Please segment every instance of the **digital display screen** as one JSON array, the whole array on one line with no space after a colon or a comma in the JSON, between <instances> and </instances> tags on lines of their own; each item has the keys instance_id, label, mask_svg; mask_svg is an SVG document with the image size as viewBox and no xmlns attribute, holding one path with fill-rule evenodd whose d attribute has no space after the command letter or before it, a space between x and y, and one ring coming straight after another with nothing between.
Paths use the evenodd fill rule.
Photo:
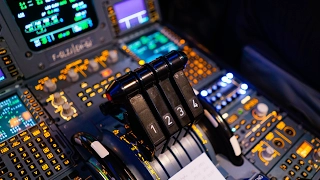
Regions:
<instances>
[{"instance_id":1,"label":"digital display screen","mask_svg":"<svg viewBox=\"0 0 320 180\"><path fill-rule=\"evenodd\" d=\"M306 141L305 141L297 148L296 153L302 157L302 158L306 158L311 151L312 151L313 147L311 144Z\"/></svg>"},{"instance_id":2,"label":"digital display screen","mask_svg":"<svg viewBox=\"0 0 320 180\"><path fill-rule=\"evenodd\" d=\"M6 99L0 101L0 142L1 142L21 132L29 127L36 125L36 122L31 114L27 109L20 99L17 95L14 95Z\"/></svg>"},{"instance_id":3,"label":"digital display screen","mask_svg":"<svg viewBox=\"0 0 320 180\"><path fill-rule=\"evenodd\" d=\"M6 79L5 75L1 68L0 69L0 81L2 81Z\"/></svg>"},{"instance_id":4,"label":"digital display screen","mask_svg":"<svg viewBox=\"0 0 320 180\"><path fill-rule=\"evenodd\" d=\"M124 0L124 1L114 4L114 11L115 11L119 26L120 30L123 31L131 28L149 21L148 13L145 4L144 0Z\"/></svg>"},{"instance_id":5,"label":"digital display screen","mask_svg":"<svg viewBox=\"0 0 320 180\"><path fill-rule=\"evenodd\" d=\"M30 49L34 51L38 51L59 43L83 33L87 32L97 27L97 19L93 5L91 0L7 0L7 3Z\"/></svg>"},{"instance_id":6,"label":"digital display screen","mask_svg":"<svg viewBox=\"0 0 320 180\"><path fill-rule=\"evenodd\" d=\"M148 63L157 58L160 56L164 55L173 50L178 50L179 48L177 45L160 32L156 31L147 35L142 36L137 39L132 41L128 43L127 44L128 49L141 59Z\"/></svg>"}]
</instances>

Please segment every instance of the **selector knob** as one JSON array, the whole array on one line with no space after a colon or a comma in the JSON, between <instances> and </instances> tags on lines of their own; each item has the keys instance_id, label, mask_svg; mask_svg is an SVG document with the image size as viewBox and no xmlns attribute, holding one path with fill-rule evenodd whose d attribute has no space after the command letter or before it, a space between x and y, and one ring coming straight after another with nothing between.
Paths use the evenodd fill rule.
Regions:
<instances>
[{"instance_id":1,"label":"selector knob","mask_svg":"<svg viewBox=\"0 0 320 180\"><path fill-rule=\"evenodd\" d=\"M44 91L47 92L54 92L57 88L57 86L55 82L54 82L50 79L49 79L45 81L44 84Z\"/></svg>"},{"instance_id":2,"label":"selector knob","mask_svg":"<svg viewBox=\"0 0 320 180\"><path fill-rule=\"evenodd\" d=\"M267 115L268 113L268 106L266 104L262 103L258 103L258 104L255 109L255 114L260 117L263 117Z\"/></svg>"},{"instance_id":3,"label":"selector knob","mask_svg":"<svg viewBox=\"0 0 320 180\"><path fill-rule=\"evenodd\" d=\"M99 66L98 62L94 61L95 60L91 60L89 61L88 70L90 72L95 72L99 70Z\"/></svg>"},{"instance_id":4,"label":"selector knob","mask_svg":"<svg viewBox=\"0 0 320 180\"><path fill-rule=\"evenodd\" d=\"M117 50L111 50L110 52L109 50L109 55L108 62L112 63L116 63L118 60L118 54Z\"/></svg>"},{"instance_id":5,"label":"selector knob","mask_svg":"<svg viewBox=\"0 0 320 180\"><path fill-rule=\"evenodd\" d=\"M72 107L69 103L65 102L62 106L63 110L62 113L63 115L68 117L73 115L74 113Z\"/></svg>"},{"instance_id":6,"label":"selector knob","mask_svg":"<svg viewBox=\"0 0 320 180\"><path fill-rule=\"evenodd\" d=\"M314 161L319 162L320 160L320 149L316 149L318 150L314 152L313 157Z\"/></svg>"},{"instance_id":7,"label":"selector knob","mask_svg":"<svg viewBox=\"0 0 320 180\"><path fill-rule=\"evenodd\" d=\"M57 92L53 94L54 100L53 101L55 105L61 105L66 102L64 100L62 97L59 92Z\"/></svg>"},{"instance_id":8,"label":"selector knob","mask_svg":"<svg viewBox=\"0 0 320 180\"><path fill-rule=\"evenodd\" d=\"M67 73L67 81L72 82L74 82L78 80L79 78L79 74L75 72L75 70L74 69L70 69Z\"/></svg>"},{"instance_id":9,"label":"selector knob","mask_svg":"<svg viewBox=\"0 0 320 180\"><path fill-rule=\"evenodd\" d=\"M262 152L262 156L266 161L270 161L274 158L272 156L275 150L271 147L269 146L263 151Z\"/></svg>"}]
</instances>

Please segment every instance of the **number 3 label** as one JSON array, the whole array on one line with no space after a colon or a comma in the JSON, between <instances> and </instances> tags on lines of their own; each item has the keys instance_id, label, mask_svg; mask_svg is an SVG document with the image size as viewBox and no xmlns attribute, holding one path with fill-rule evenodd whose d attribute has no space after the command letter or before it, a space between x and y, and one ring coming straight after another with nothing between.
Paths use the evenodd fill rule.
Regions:
<instances>
[{"instance_id":1,"label":"number 3 label","mask_svg":"<svg viewBox=\"0 0 320 180\"><path fill-rule=\"evenodd\" d=\"M180 105L176 107L175 110L176 114L180 117L184 117L186 113L185 112L182 106Z\"/></svg>"}]
</instances>

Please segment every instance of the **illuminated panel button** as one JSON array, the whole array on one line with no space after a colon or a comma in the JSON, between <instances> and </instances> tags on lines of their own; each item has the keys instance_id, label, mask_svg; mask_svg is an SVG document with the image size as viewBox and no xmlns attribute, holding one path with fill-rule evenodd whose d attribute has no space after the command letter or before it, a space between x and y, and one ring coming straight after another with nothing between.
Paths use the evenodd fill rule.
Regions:
<instances>
[{"instance_id":1,"label":"illuminated panel button","mask_svg":"<svg viewBox=\"0 0 320 180\"><path fill-rule=\"evenodd\" d=\"M290 165L292 164L292 160L291 159L287 159L286 162L289 166Z\"/></svg>"},{"instance_id":2,"label":"illuminated panel button","mask_svg":"<svg viewBox=\"0 0 320 180\"><path fill-rule=\"evenodd\" d=\"M29 156L28 153L25 152L21 154L21 157L24 159L28 157Z\"/></svg>"},{"instance_id":3,"label":"illuminated panel button","mask_svg":"<svg viewBox=\"0 0 320 180\"><path fill-rule=\"evenodd\" d=\"M32 107L36 107L40 104L37 103L34 103L33 102Z\"/></svg>"},{"instance_id":4,"label":"illuminated panel button","mask_svg":"<svg viewBox=\"0 0 320 180\"><path fill-rule=\"evenodd\" d=\"M5 147L3 146L7 145L7 142L5 141L1 143L0 144L0 148Z\"/></svg>"},{"instance_id":5,"label":"illuminated panel button","mask_svg":"<svg viewBox=\"0 0 320 180\"><path fill-rule=\"evenodd\" d=\"M79 97L81 97L85 94L83 92L79 92L77 95Z\"/></svg>"},{"instance_id":6,"label":"illuminated panel button","mask_svg":"<svg viewBox=\"0 0 320 180\"><path fill-rule=\"evenodd\" d=\"M31 158L26 159L24 160L27 165L33 162Z\"/></svg>"},{"instance_id":7,"label":"illuminated panel button","mask_svg":"<svg viewBox=\"0 0 320 180\"><path fill-rule=\"evenodd\" d=\"M103 92L103 88L99 88L97 91L98 93L102 93Z\"/></svg>"},{"instance_id":8,"label":"illuminated panel button","mask_svg":"<svg viewBox=\"0 0 320 180\"><path fill-rule=\"evenodd\" d=\"M12 143L18 139L17 136L15 136L9 139L10 144L11 143Z\"/></svg>"},{"instance_id":9,"label":"illuminated panel button","mask_svg":"<svg viewBox=\"0 0 320 180\"><path fill-rule=\"evenodd\" d=\"M49 177L53 175L53 172L50 170L45 173L47 177Z\"/></svg>"},{"instance_id":10,"label":"illuminated panel button","mask_svg":"<svg viewBox=\"0 0 320 180\"><path fill-rule=\"evenodd\" d=\"M36 126L35 128L31 130L32 135L35 137L41 134L41 132ZM38 138L37 137L37 139L38 139ZM37 140L37 142L38 142L38 141Z\"/></svg>"},{"instance_id":11,"label":"illuminated panel button","mask_svg":"<svg viewBox=\"0 0 320 180\"><path fill-rule=\"evenodd\" d=\"M65 154L62 154L59 156L61 160L65 159L66 158Z\"/></svg>"},{"instance_id":12,"label":"illuminated panel button","mask_svg":"<svg viewBox=\"0 0 320 180\"><path fill-rule=\"evenodd\" d=\"M95 92L91 92L93 93L89 93L91 94L88 96L93 97L97 94Z\"/></svg>"},{"instance_id":13,"label":"illuminated panel button","mask_svg":"<svg viewBox=\"0 0 320 180\"><path fill-rule=\"evenodd\" d=\"M91 107L93 105L92 101L90 101L86 103L87 108L88 107Z\"/></svg>"},{"instance_id":14,"label":"illuminated panel button","mask_svg":"<svg viewBox=\"0 0 320 180\"><path fill-rule=\"evenodd\" d=\"M20 161L19 158L15 157L12 159L11 158L11 162L14 164L18 163Z\"/></svg>"},{"instance_id":15,"label":"illuminated panel button","mask_svg":"<svg viewBox=\"0 0 320 180\"><path fill-rule=\"evenodd\" d=\"M260 137L261 135L260 131L259 133L258 131L255 135L257 136L255 137Z\"/></svg>"},{"instance_id":16,"label":"illuminated panel button","mask_svg":"<svg viewBox=\"0 0 320 180\"><path fill-rule=\"evenodd\" d=\"M12 65L7 67L8 71L12 71L16 69L15 65Z\"/></svg>"},{"instance_id":17,"label":"illuminated panel button","mask_svg":"<svg viewBox=\"0 0 320 180\"><path fill-rule=\"evenodd\" d=\"M30 176L26 175L28 176L23 177L22 180L31 180Z\"/></svg>"},{"instance_id":18,"label":"illuminated panel button","mask_svg":"<svg viewBox=\"0 0 320 180\"><path fill-rule=\"evenodd\" d=\"M95 89L97 89L101 86L99 84L95 84L93 87Z\"/></svg>"},{"instance_id":19,"label":"illuminated panel button","mask_svg":"<svg viewBox=\"0 0 320 180\"><path fill-rule=\"evenodd\" d=\"M309 172L313 171L311 170L313 169L311 165L308 166L304 169L307 170Z\"/></svg>"},{"instance_id":20,"label":"illuminated panel button","mask_svg":"<svg viewBox=\"0 0 320 180\"><path fill-rule=\"evenodd\" d=\"M37 114L40 116L44 115L44 113L45 112L41 111Z\"/></svg>"},{"instance_id":21,"label":"illuminated panel button","mask_svg":"<svg viewBox=\"0 0 320 180\"><path fill-rule=\"evenodd\" d=\"M46 156L48 160L52 159L54 156L51 152L46 155ZM55 160L55 162L56 162L56 161Z\"/></svg>"},{"instance_id":22,"label":"illuminated panel button","mask_svg":"<svg viewBox=\"0 0 320 180\"><path fill-rule=\"evenodd\" d=\"M43 135L46 139L51 136L50 132L48 131L43 134Z\"/></svg>"},{"instance_id":23,"label":"illuminated panel button","mask_svg":"<svg viewBox=\"0 0 320 180\"><path fill-rule=\"evenodd\" d=\"M12 71L14 72L10 72L10 75L13 77L17 76L19 74L18 71Z\"/></svg>"},{"instance_id":24,"label":"illuminated panel button","mask_svg":"<svg viewBox=\"0 0 320 180\"><path fill-rule=\"evenodd\" d=\"M298 157L293 153L292 152L291 157L292 159L296 159Z\"/></svg>"},{"instance_id":25,"label":"illuminated panel button","mask_svg":"<svg viewBox=\"0 0 320 180\"><path fill-rule=\"evenodd\" d=\"M12 178L14 176L14 172L9 172L7 176L10 178Z\"/></svg>"},{"instance_id":26,"label":"illuminated panel button","mask_svg":"<svg viewBox=\"0 0 320 180\"><path fill-rule=\"evenodd\" d=\"M25 148L23 147L19 147L18 149L18 153L19 151L20 153L25 151Z\"/></svg>"},{"instance_id":27,"label":"illuminated panel button","mask_svg":"<svg viewBox=\"0 0 320 180\"><path fill-rule=\"evenodd\" d=\"M8 154L9 158L12 158L16 156L16 153L14 152L12 152Z\"/></svg>"},{"instance_id":28,"label":"illuminated panel button","mask_svg":"<svg viewBox=\"0 0 320 180\"><path fill-rule=\"evenodd\" d=\"M29 142L28 144L27 142L27 147L29 147L29 148L34 146L33 142Z\"/></svg>"},{"instance_id":29,"label":"illuminated panel button","mask_svg":"<svg viewBox=\"0 0 320 180\"><path fill-rule=\"evenodd\" d=\"M86 96L84 96L80 99L83 101L89 100L88 99L88 97Z\"/></svg>"},{"instance_id":30,"label":"illuminated panel button","mask_svg":"<svg viewBox=\"0 0 320 180\"><path fill-rule=\"evenodd\" d=\"M81 88L85 88L89 85L85 82L82 82L80 85Z\"/></svg>"},{"instance_id":31,"label":"illuminated panel button","mask_svg":"<svg viewBox=\"0 0 320 180\"><path fill-rule=\"evenodd\" d=\"M54 167L54 168L57 172L61 170L62 168L60 164L59 164Z\"/></svg>"},{"instance_id":32,"label":"illuminated panel button","mask_svg":"<svg viewBox=\"0 0 320 180\"><path fill-rule=\"evenodd\" d=\"M287 169L287 166L285 164L281 164L283 165L280 165L280 168L284 171L288 170Z\"/></svg>"},{"instance_id":33,"label":"illuminated panel button","mask_svg":"<svg viewBox=\"0 0 320 180\"><path fill-rule=\"evenodd\" d=\"M19 164L15 165L15 168L18 170L23 168L23 166L20 162Z\"/></svg>"},{"instance_id":34,"label":"illuminated panel button","mask_svg":"<svg viewBox=\"0 0 320 180\"><path fill-rule=\"evenodd\" d=\"M44 142L40 142L42 143L38 144L40 148L42 148L46 147L46 144Z\"/></svg>"},{"instance_id":35,"label":"illuminated panel button","mask_svg":"<svg viewBox=\"0 0 320 180\"><path fill-rule=\"evenodd\" d=\"M100 82L101 86L103 86L107 84L107 80L103 80Z\"/></svg>"},{"instance_id":36,"label":"illuminated panel button","mask_svg":"<svg viewBox=\"0 0 320 180\"><path fill-rule=\"evenodd\" d=\"M50 146L55 149L59 146L55 143L54 143Z\"/></svg>"},{"instance_id":37,"label":"illuminated panel button","mask_svg":"<svg viewBox=\"0 0 320 180\"><path fill-rule=\"evenodd\" d=\"M35 99L31 99L30 98L29 103L31 103L31 104L35 102Z\"/></svg>"},{"instance_id":38,"label":"illuminated panel button","mask_svg":"<svg viewBox=\"0 0 320 180\"><path fill-rule=\"evenodd\" d=\"M5 147L0 150L1 154L4 154L10 150L8 147Z\"/></svg>"},{"instance_id":39,"label":"illuminated panel button","mask_svg":"<svg viewBox=\"0 0 320 180\"><path fill-rule=\"evenodd\" d=\"M0 49L0 55L4 55L8 52L7 51L6 49Z\"/></svg>"},{"instance_id":40,"label":"illuminated panel button","mask_svg":"<svg viewBox=\"0 0 320 180\"><path fill-rule=\"evenodd\" d=\"M307 173L303 171L301 174L303 177L307 177L309 175Z\"/></svg>"},{"instance_id":41,"label":"illuminated panel button","mask_svg":"<svg viewBox=\"0 0 320 180\"><path fill-rule=\"evenodd\" d=\"M42 149L45 154L48 154L46 153L50 152L50 150L47 146L46 148Z\"/></svg>"},{"instance_id":42,"label":"illuminated panel button","mask_svg":"<svg viewBox=\"0 0 320 180\"><path fill-rule=\"evenodd\" d=\"M47 164L43 164L41 167L42 170L45 171L49 169L49 165Z\"/></svg>"},{"instance_id":43,"label":"illuminated panel button","mask_svg":"<svg viewBox=\"0 0 320 180\"><path fill-rule=\"evenodd\" d=\"M5 65L8 65L12 63L12 60L8 60L4 61Z\"/></svg>"},{"instance_id":44,"label":"illuminated panel button","mask_svg":"<svg viewBox=\"0 0 320 180\"><path fill-rule=\"evenodd\" d=\"M290 170L288 174L292 177L296 176L295 175L295 172L291 170Z\"/></svg>"},{"instance_id":45,"label":"illuminated panel button","mask_svg":"<svg viewBox=\"0 0 320 180\"><path fill-rule=\"evenodd\" d=\"M32 164L28 166L29 170L31 171L35 169L36 167L36 165L34 164Z\"/></svg>"},{"instance_id":46,"label":"illuminated panel button","mask_svg":"<svg viewBox=\"0 0 320 180\"><path fill-rule=\"evenodd\" d=\"M92 88L87 88L85 91L87 94L91 92L92 92Z\"/></svg>"},{"instance_id":47,"label":"illuminated panel button","mask_svg":"<svg viewBox=\"0 0 320 180\"><path fill-rule=\"evenodd\" d=\"M11 60L10 56L8 55L1 58L3 59L1 60L6 61Z\"/></svg>"},{"instance_id":48,"label":"illuminated panel button","mask_svg":"<svg viewBox=\"0 0 320 180\"><path fill-rule=\"evenodd\" d=\"M35 155L34 153L34 157L37 159L39 159L41 157L40 153L36 153Z\"/></svg>"},{"instance_id":49,"label":"illuminated panel button","mask_svg":"<svg viewBox=\"0 0 320 180\"><path fill-rule=\"evenodd\" d=\"M297 171L301 170L300 169L300 166L296 165L294 165L294 169Z\"/></svg>"},{"instance_id":50,"label":"illuminated panel button","mask_svg":"<svg viewBox=\"0 0 320 180\"><path fill-rule=\"evenodd\" d=\"M247 122L246 121L244 118L243 120L241 120L240 124L243 125Z\"/></svg>"},{"instance_id":51,"label":"illuminated panel button","mask_svg":"<svg viewBox=\"0 0 320 180\"><path fill-rule=\"evenodd\" d=\"M36 139L36 143L37 142L39 143L43 141L41 137L37 137ZM40 131L40 130L39 129L39 131Z\"/></svg>"},{"instance_id":52,"label":"illuminated panel button","mask_svg":"<svg viewBox=\"0 0 320 180\"><path fill-rule=\"evenodd\" d=\"M251 128L251 124L247 124L249 125L246 125L246 128L247 130Z\"/></svg>"},{"instance_id":53,"label":"illuminated panel button","mask_svg":"<svg viewBox=\"0 0 320 180\"><path fill-rule=\"evenodd\" d=\"M71 162L67 159L68 160L63 161L64 166L65 165L69 165L70 163Z\"/></svg>"},{"instance_id":54,"label":"illuminated panel button","mask_svg":"<svg viewBox=\"0 0 320 180\"><path fill-rule=\"evenodd\" d=\"M286 176L282 179L285 180L292 180L287 176Z\"/></svg>"},{"instance_id":55,"label":"illuminated panel button","mask_svg":"<svg viewBox=\"0 0 320 180\"><path fill-rule=\"evenodd\" d=\"M26 175L27 173L28 172L24 169L23 169L19 171L19 175L22 176Z\"/></svg>"},{"instance_id":56,"label":"illuminated panel button","mask_svg":"<svg viewBox=\"0 0 320 180\"><path fill-rule=\"evenodd\" d=\"M59 148L54 151L58 154L62 153L62 150Z\"/></svg>"},{"instance_id":57,"label":"illuminated panel button","mask_svg":"<svg viewBox=\"0 0 320 180\"><path fill-rule=\"evenodd\" d=\"M40 165L43 164L45 162L43 158L42 158L37 161L39 165L40 163Z\"/></svg>"},{"instance_id":58,"label":"illuminated panel button","mask_svg":"<svg viewBox=\"0 0 320 180\"><path fill-rule=\"evenodd\" d=\"M38 170L34 170L36 171L32 172L33 176L35 177L39 175L40 173L40 171Z\"/></svg>"},{"instance_id":59,"label":"illuminated panel button","mask_svg":"<svg viewBox=\"0 0 320 180\"><path fill-rule=\"evenodd\" d=\"M57 160L55 159L54 159L49 162L53 165L57 164Z\"/></svg>"},{"instance_id":60,"label":"illuminated panel button","mask_svg":"<svg viewBox=\"0 0 320 180\"><path fill-rule=\"evenodd\" d=\"M0 175L2 175L8 172L8 170L9 169L5 168L1 170L0 171Z\"/></svg>"},{"instance_id":61,"label":"illuminated panel button","mask_svg":"<svg viewBox=\"0 0 320 180\"><path fill-rule=\"evenodd\" d=\"M302 160L299 160L299 164L302 166L306 163Z\"/></svg>"},{"instance_id":62,"label":"illuminated panel button","mask_svg":"<svg viewBox=\"0 0 320 180\"><path fill-rule=\"evenodd\" d=\"M257 123L257 120L254 119L254 121L253 119L251 123L254 125Z\"/></svg>"}]
</instances>

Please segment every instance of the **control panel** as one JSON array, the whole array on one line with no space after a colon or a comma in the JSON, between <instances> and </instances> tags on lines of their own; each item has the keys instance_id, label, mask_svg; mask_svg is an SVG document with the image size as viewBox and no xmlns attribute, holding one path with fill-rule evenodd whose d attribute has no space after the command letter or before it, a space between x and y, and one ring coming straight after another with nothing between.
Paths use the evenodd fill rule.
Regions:
<instances>
[{"instance_id":1,"label":"control panel","mask_svg":"<svg viewBox=\"0 0 320 180\"><path fill-rule=\"evenodd\" d=\"M320 155L318 135L312 133L297 119L283 110L239 76L221 66L218 59L214 59L190 41L181 37L182 33L163 26L158 1L152 0L0 0L0 179L152 179L168 179L173 177L186 167L190 166L200 158L205 157L225 179L311 179L319 175Z\"/></svg>"}]
</instances>

